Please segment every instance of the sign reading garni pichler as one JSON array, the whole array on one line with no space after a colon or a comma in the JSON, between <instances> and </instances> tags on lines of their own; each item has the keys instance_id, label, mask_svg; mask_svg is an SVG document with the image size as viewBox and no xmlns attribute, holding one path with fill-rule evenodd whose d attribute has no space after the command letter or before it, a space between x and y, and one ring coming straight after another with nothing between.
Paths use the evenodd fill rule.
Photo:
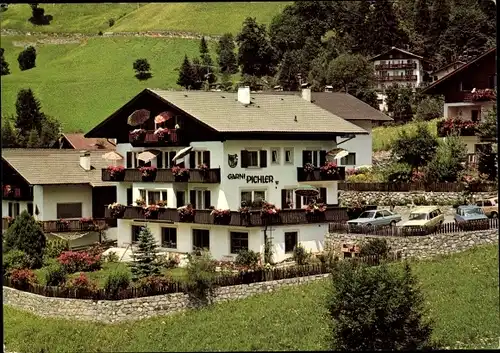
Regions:
<instances>
[{"instance_id":1,"label":"sign reading garni pichler","mask_svg":"<svg viewBox=\"0 0 500 353\"><path fill-rule=\"evenodd\" d=\"M243 173L238 173L236 174L228 174L227 177L230 180L246 180L246 183L273 183L274 181L274 176L270 175L263 175L257 176L251 175L247 175Z\"/></svg>"}]
</instances>

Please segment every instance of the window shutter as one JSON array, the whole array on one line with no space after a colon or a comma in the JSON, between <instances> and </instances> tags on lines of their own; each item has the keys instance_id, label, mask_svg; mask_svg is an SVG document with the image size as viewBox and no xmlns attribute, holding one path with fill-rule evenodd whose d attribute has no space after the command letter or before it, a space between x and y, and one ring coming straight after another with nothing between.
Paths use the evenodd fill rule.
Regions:
<instances>
[{"instance_id":1,"label":"window shutter","mask_svg":"<svg viewBox=\"0 0 500 353\"><path fill-rule=\"evenodd\" d=\"M203 163L207 165L209 169L210 167L210 151L203 151Z\"/></svg>"},{"instance_id":2,"label":"window shutter","mask_svg":"<svg viewBox=\"0 0 500 353\"><path fill-rule=\"evenodd\" d=\"M16 216L19 216L20 214L20 203L15 203L15 212Z\"/></svg>"},{"instance_id":3,"label":"window shutter","mask_svg":"<svg viewBox=\"0 0 500 353\"><path fill-rule=\"evenodd\" d=\"M33 216L33 203L28 203L27 206L27 210L29 214Z\"/></svg>"},{"instance_id":4,"label":"window shutter","mask_svg":"<svg viewBox=\"0 0 500 353\"><path fill-rule=\"evenodd\" d=\"M13 204L14 203L10 202L8 204L8 215L9 217L13 217Z\"/></svg>"},{"instance_id":5,"label":"window shutter","mask_svg":"<svg viewBox=\"0 0 500 353\"><path fill-rule=\"evenodd\" d=\"M190 193L190 203L193 207L194 208L196 209L196 190L191 190Z\"/></svg>"},{"instance_id":6,"label":"window shutter","mask_svg":"<svg viewBox=\"0 0 500 353\"><path fill-rule=\"evenodd\" d=\"M132 188L127 188L127 206L133 204L133 197Z\"/></svg>"},{"instance_id":7,"label":"window shutter","mask_svg":"<svg viewBox=\"0 0 500 353\"><path fill-rule=\"evenodd\" d=\"M211 205L211 191L209 190L205 190L204 193L204 197L205 207L203 208L208 209Z\"/></svg>"},{"instance_id":8,"label":"window shutter","mask_svg":"<svg viewBox=\"0 0 500 353\"><path fill-rule=\"evenodd\" d=\"M320 166L323 166L325 164L326 160L326 154L327 152L323 150L321 150L320 153Z\"/></svg>"},{"instance_id":9,"label":"window shutter","mask_svg":"<svg viewBox=\"0 0 500 353\"><path fill-rule=\"evenodd\" d=\"M172 161L176 154L176 152L174 151L170 151L168 154L168 164L166 161L165 165L170 167L170 168L174 166L175 164L176 163Z\"/></svg>"},{"instance_id":10,"label":"window shutter","mask_svg":"<svg viewBox=\"0 0 500 353\"><path fill-rule=\"evenodd\" d=\"M263 168L267 167L267 150L261 150L260 153L260 167Z\"/></svg>"},{"instance_id":11,"label":"window shutter","mask_svg":"<svg viewBox=\"0 0 500 353\"><path fill-rule=\"evenodd\" d=\"M126 168L132 168L132 152L127 152L126 157Z\"/></svg>"},{"instance_id":12,"label":"window shutter","mask_svg":"<svg viewBox=\"0 0 500 353\"><path fill-rule=\"evenodd\" d=\"M319 191L320 191L320 195L319 193L321 200L322 198L322 202L326 204L327 202L327 188L321 187Z\"/></svg>"},{"instance_id":13,"label":"window shutter","mask_svg":"<svg viewBox=\"0 0 500 353\"><path fill-rule=\"evenodd\" d=\"M244 150L241 150L241 167L243 168L247 168L248 166L248 151Z\"/></svg>"},{"instance_id":14,"label":"window shutter","mask_svg":"<svg viewBox=\"0 0 500 353\"><path fill-rule=\"evenodd\" d=\"M305 166L305 164L310 163L312 163L312 156L311 151L305 150L302 153L302 165Z\"/></svg>"},{"instance_id":15,"label":"window shutter","mask_svg":"<svg viewBox=\"0 0 500 353\"><path fill-rule=\"evenodd\" d=\"M157 157L157 168L159 169L163 168L163 160L164 154L165 153L161 152L157 155L156 159Z\"/></svg>"},{"instance_id":16,"label":"window shutter","mask_svg":"<svg viewBox=\"0 0 500 353\"><path fill-rule=\"evenodd\" d=\"M287 191L286 189L282 189L281 192L281 208L284 209L288 208L286 201L287 201L286 198Z\"/></svg>"},{"instance_id":17,"label":"window shutter","mask_svg":"<svg viewBox=\"0 0 500 353\"><path fill-rule=\"evenodd\" d=\"M196 168L195 157L195 151L194 153L193 151L189 153L189 167L190 169L194 169Z\"/></svg>"},{"instance_id":18,"label":"window shutter","mask_svg":"<svg viewBox=\"0 0 500 353\"><path fill-rule=\"evenodd\" d=\"M145 162L141 161L143 160L138 160L137 157L137 153L135 152L133 152L134 164L135 168L137 168L143 165L140 164Z\"/></svg>"},{"instance_id":19,"label":"window shutter","mask_svg":"<svg viewBox=\"0 0 500 353\"><path fill-rule=\"evenodd\" d=\"M301 196L296 194L295 193L296 198L295 203L295 209L297 209L301 208Z\"/></svg>"},{"instance_id":20,"label":"window shutter","mask_svg":"<svg viewBox=\"0 0 500 353\"><path fill-rule=\"evenodd\" d=\"M176 194L177 207L181 207L185 205L184 191L177 191Z\"/></svg>"}]
</instances>

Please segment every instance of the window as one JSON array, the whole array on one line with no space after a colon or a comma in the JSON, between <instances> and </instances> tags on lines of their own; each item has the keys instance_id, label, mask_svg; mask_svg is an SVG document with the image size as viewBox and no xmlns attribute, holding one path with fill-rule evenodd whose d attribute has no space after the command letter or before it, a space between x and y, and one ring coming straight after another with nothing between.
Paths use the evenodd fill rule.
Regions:
<instances>
[{"instance_id":1,"label":"window","mask_svg":"<svg viewBox=\"0 0 500 353\"><path fill-rule=\"evenodd\" d=\"M168 152L163 152L160 154L162 155L157 157L157 168L162 168L169 169L175 166L175 162L172 161L176 154L176 151L166 151ZM161 160L164 155L164 159L161 163L161 167L159 164L160 158Z\"/></svg>"},{"instance_id":2,"label":"window","mask_svg":"<svg viewBox=\"0 0 500 353\"><path fill-rule=\"evenodd\" d=\"M265 195L266 197L266 192L264 191L241 191L241 203L245 202L248 205L256 201L259 201L266 200Z\"/></svg>"},{"instance_id":3,"label":"window","mask_svg":"<svg viewBox=\"0 0 500 353\"><path fill-rule=\"evenodd\" d=\"M293 208L294 198L293 200L294 195L294 191L291 189L282 189L281 194L282 192L282 203L281 208L284 209Z\"/></svg>"},{"instance_id":4,"label":"window","mask_svg":"<svg viewBox=\"0 0 500 353\"><path fill-rule=\"evenodd\" d=\"M27 211L32 217L33 215L33 203L29 202L31 203L27 203Z\"/></svg>"},{"instance_id":5,"label":"window","mask_svg":"<svg viewBox=\"0 0 500 353\"><path fill-rule=\"evenodd\" d=\"M254 168L258 167L263 168L267 167L267 150L241 150L241 168Z\"/></svg>"},{"instance_id":6,"label":"window","mask_svg":"<svg viewBox=\"0 0 500 353\"><path fill-rule=\"evenodd\" d=\"M57 210L56 212L56 216L58 219L67 218L82 218L82 203L58 203L56 206Z\"/></svg>"},{"instance_id":7,"label":"window","mask_svg":"<svg viewBox=\"0 0 500 353\"><path fill-rule=\"evenodd\" d=\"M8 207L8 216L13 218L17 217L20 213L20 204L18 203L9 202Z\"/></svg>"},{"instance_id":8,"label":"window","mask_svg":"<svg viewBox=\"0 0 500 353\"><path fill-rule=\"evenodd\" d=\"M237 254L242 250L248 250L248 233L244 232L230 232L230 250L231 254Z\"/></svg>"},{"instance_id":9,"label":"window","mask_svg":"<svg viewBox=\"0 0 500 353\"><path fill-rule=\"evenodd\" d=\"M139 192L140 196L139 197L145 201L147 205L157 204L156 203L161 200L165 202L167 202L167 191L162 191L150 190L140 189Z\"/></svg>"},{"instance_id":10,"label":"window","mask_svg":"<svg viewBox=\"0 0 500 353\"><path fill-rule=\"evenodd\" d=\"M248 167L258 167L259 165L259 155L258 151L248 151Z\"/></svg>"},{"instance_id":11,"label":"window","mask_svg":"<svg viewBox=\"0 0 500 353\"><path fill-rule=\"evenodd\" d=\"M170 228L164 227L166 228L162 228L162 247L166 248L177 249L177 228Z\"/></svg>"},{"instance_id":12,"label":"window","mask_svg":"<svg viewBox=\"0 0 500 353\"><path fill-rule=\"evenodd\" d=\"M471 120L474 122L478 122L479 120L479 110L471 110Z\"/></svg>"},{"instance_id":13,"label":"window","mask_svg":"<svg viewBox=\"0 0 500 353\"><path fill-rule=\"evenodd\" d=\"M296 247L298 238L298 233L296 232L286 232L284 233L285 241L285 253L290 253L294 251L292 250Z\"/></svg>"},{"instance_id":14,"label":"window","mask_svg":"<svg viewBox=\"0 0 500 353\"><path fill-rule=\"evenodd\" d=\"M272 149L271 150L271 164L280 164L280 149L276 148Z\"/></svg>"},{"instance_id":15,"label":"window","mask_svg":"<svg viewBox=\"0 0 500 353\"><path fill-rule=\"evenodd\" d=\"M381 210L379 213L384 217L390 216L391 214L389 211L385 210Z\"/></svg>"},{"instance_id":16,"label":"window","mask_svg":"<svg viewBox=\"0 0 500 353\"><path fill-rule=\"evenodd\" d=\"M473 87L472 86L470 83L471 82L467 82L461 81L460 84L460 91L471 91Z\"/></svg>"},{"instance_id":17,"label":"window","mask_svg":"<svg viewBox=\"0 0 500 353\"><path fill-rule=\"evenodd\" d=\"M181 207L185 205L185 192L183 191L178 191L176 192L177 206L175 207Z\"/></svg>"},{"instance_id":18,"label":"window","mask_svg":"<svg viewBox=\"0 0 500 353\"><path fill-rule=\"evenodd\" d=\"M209 244L210 246L209 235L209 230L205 229L194 229L192 230L193 238L193 250L205 249L208 250L210 249Z\"/></svg>"},{"instance_id":19,"label":"window","mask_svg":"<svg viewBox=\"0 0 500 353\"><path fill-rule=\"evenodd\" d=\"M285 148L284 151L285 160L285 164L293 164L293 149L291 148Z\"/></svg>"},{"instance_id":20,"label":"window","mask_svg":"<svg viewBox=\"0 0 500 353\"><path fill-rule=\"evenodd\" d=\"M376 212L375 218L380 218L384 217L383 213L381 212Z\"/></svg>"},{"instance_id":21,"label":"window","mask_svg":"<svg viewBox=\"0 0 500 353\"><path fill-rule=\"evenodd\" d=\"M322 155L324 151L316 150L304 150L303 153L303 165L310 163L314 165L315 167L319 167L325 162L321 163L321 159L323 159ZM325 152L325 157L326 155L326 150Z\"/></svg>"},{"instance_id":22,"label":"window","mask_svg":"<svg viewBox=\"0 0 500 353\"><path fill-rule=\"evenodd\" d=\"M161 198L161 193L158 191L148 191L147 194L147 204L149 205L156 204Z\"/></svg>"},{"instance_id":23,"label":"window","mask_svg":"<svg viewBox=\"0 0 500 353\"><path fill-rule=\"evenodd\" d=\"M143 226L132 225L131 232L131 237L132 243L138 242L139 236L140 233L143 228Z\"/></svg>"},{"instance_id":24,"label":"window","mask_svg":"<svg viewBox=\"0 0 500 353\"><path fill-rule=\"evenodd\" d=\"M350 153L345 157L341 158L340 164L343 165L356 165L356 153Z\"/></svg>"}]
</instances>

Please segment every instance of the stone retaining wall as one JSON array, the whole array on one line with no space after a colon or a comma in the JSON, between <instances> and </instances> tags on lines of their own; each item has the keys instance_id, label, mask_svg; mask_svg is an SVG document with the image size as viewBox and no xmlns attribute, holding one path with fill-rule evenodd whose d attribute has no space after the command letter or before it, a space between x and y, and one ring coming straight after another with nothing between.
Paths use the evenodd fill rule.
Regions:
<instances>
[{"instance_id":1,"label":"stone retaining wall","mask_svg":"<svg viewBox=\"0 0 500 353\"><path fill-rule=\"evenodd\" d=\"M498 243L499 235L497 229L490 229L481 231L456 233L450 234L437 234L422 236L396 237L332 233L329 235L328 240L335 251L340 253L341 244L357 244L361 246L369 240L375 238L386 239L392 251L396 251L401 253L402 258L412 258L421 259L446 254L464 251L477 245Z\"/></svg>"},{"instance_id":2,"label":"stone retaining wall","mask_svg":"<svg viewBox=\"0 0 500 353\"><path fill-rule=\"evenodd\" d=\"M45 317L57 317L72 320L86 320L110 323L128 320L135 320L170 314L188 309L196 306L187 294L181 293L170 294L115 301L70 299L46 297L3 286L3 303ZM214 302L220 302L237 299L242 299L260 293L272 292L280 287L301 284L326 278L328 274L319 275L272 281L218 288L215 295Z\"/></svg>"},{"instance_id":3,"label":"stone retaining wall","mask_svg":"<svg viewBox=\"0 0 500 353\"><path fill-rule=\"evenodd\" d=\"M463 194L460 192L426 192L422 191L402 192L370 192L348 191L339 190L339 202L342 204L348 205L357 200L364 201L370 205L379 205L390 206L392 202L393 205L405 206L414 203L421 204L424 199L426 205L453 205L457 203L461 203L463 199ZM490 195L492 193L477 193L474 197L479 198Z\"/></svg>"}]
</instances>

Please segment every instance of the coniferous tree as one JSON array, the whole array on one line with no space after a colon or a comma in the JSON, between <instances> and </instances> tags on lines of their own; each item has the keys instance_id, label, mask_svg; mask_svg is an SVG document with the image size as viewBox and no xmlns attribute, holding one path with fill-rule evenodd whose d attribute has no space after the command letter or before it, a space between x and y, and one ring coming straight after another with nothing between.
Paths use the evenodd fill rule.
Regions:
<instances>
[{"instance_id":1,"label":"coniferous tree","mask_svg":"<svg viewBox=\"0 0 500 353\"><path fill-rule=\"evenodd\" d=\"M10 73L9 65L6 61L4 57L4 49L2 48L0 48L0 74L1 76L5 75L9 75Z\"/></svg>"},{"instance_id":2,"label":"coniferous tree","mask_svg":"<svg viewBox=\"0 0 500 353\"><path fill-rule=\"evenodd\" d=\"M36 129L32 129L29 134L28 137L26 147L29 148L36 148L40 146L40 141L38 133Z\"/></svg>"},{"instance_id":3,"label":"coniferous tree","mask_svg":"<svg viewBox=\"0 0 500 353\"><path fill-rule=\"evenodd\" d=\"M193 58L191 66L192 66L192 74L193 80L192 85L192 89L199 90L202 88L206 80L205 76L207 74L206 73L205 69L200 61L196 56L195 58Z\"/></svg>"},{"instance_id":4,"label":"coniferous tree","mask_svg":"<svg viewBox=\"0 0 500 353\"><path fill-rule=\"evenodd\" d=\"M213 61L210 55L207 43L203 35L200 42L200 57L201 61L203 77L203 81L208 81L208 83L212 83L216 81L216 77L213 71L214 71Z\"/></svg>"},{"instance_id":5,"label":"coniferous tree","mask_svg":"<svg viewBox=\"0 0 500 353\"><path fill-rule=\"evenodd\" d=\"M13 148L17 147L17 140L16 133L12 126L12 124L10 120L4 117L2 117L2 127L1 131L2 145L3 148Z\"/></svg>"},{"instance_id":6,"label":"coniferous tree","mask_svg":"<svg viewBox=\"0 0 500 353\"><path fill-rule=\"evenodd\" d=\"M33 68L36 66L36 49L32 46L28 46L26 49L21 52L18 56L18 61L20 70L23 71Z\"/></svg>"},{"instance_id":7,"label":"coniferous tree","mask_svg":"<svg viewBox=\"0 0 500 353\"><path fill-rule=\"evenodd\" d=\"M16 103L16 117L15 126L19 131L20 135L27 138L32 129L36 129L36 131L41 131L42 124L46 117L44 113L41 110L41 105L38 99L34 95L33 91L30 89L23 89L18 92Z\"/></svg>"},{"instance_id":8,"label":"coniferous tree","mask_svg":"<svg viewBox=\"0 0 500 353\"><path fill-rule=\"evenodd\" d=\"M158 246L149 228L146 226L142 228L139 234L137 248L133 253L133 261L131 265L131 269L133 280L136 281L142 278L152 276L159 276L161 268L157 261Z\"/></svg>"},{"instance_id":9,"label":"coniferous tree","mask_svg":"<svg viewBox=\"0 0 500 353\"><path fill-rule=\"evenodd\" d=\"M230 33L225 33L220 39L217 47L218 63L221 73L227 73L232 74L237 73L238 69L235 51L235 45L233 35Z\"/></svg>"},{"instance_id":10,"label":"coniferous tree","mask_svg":"<svg viewBox=\"0 0 500 353\"><path fill-rule=\"evenodd\" d=\"M178 85L187 89L188 89L192 88L193 84L193 68L186 54L185 57L181 66L179 69L179 76L177 82Z\"/></svg>"}]
</instances>

